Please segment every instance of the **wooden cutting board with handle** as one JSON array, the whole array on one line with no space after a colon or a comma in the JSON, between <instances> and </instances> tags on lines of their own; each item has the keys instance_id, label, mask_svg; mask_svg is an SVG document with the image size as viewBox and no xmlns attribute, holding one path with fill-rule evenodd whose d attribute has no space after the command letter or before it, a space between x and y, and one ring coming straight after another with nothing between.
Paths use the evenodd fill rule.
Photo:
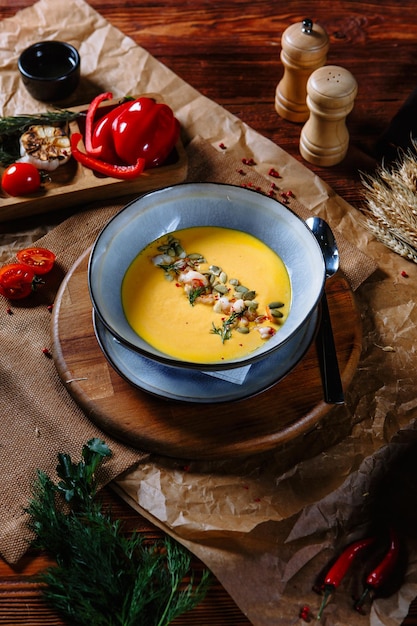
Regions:
<instances>
[{"instance_id":1,"label":"wooden cutting board with handle","mask_svg":"<svg viewBox=\"0 0 417 626\"><path fill-rule=\"evenodd\" d=\"M205 404L166 400L152 395L133 386L115 371L101 350L94 331L87 278L89 250L75 264L62 283L55 302L52 319L53 352L56 366L64 385L89 418L105 432L134 447L157 454L183 459L216 459L247 455L275 448L314 428L333 407L324 402L319 368L314 341L305 356L289 374L269 389L250 398L237 401ZM353 294L345 278L339 274L327 281L326 288L344 389L350 384L357 366L361 350L361 325Z\"/></svg>"}]
</instances>

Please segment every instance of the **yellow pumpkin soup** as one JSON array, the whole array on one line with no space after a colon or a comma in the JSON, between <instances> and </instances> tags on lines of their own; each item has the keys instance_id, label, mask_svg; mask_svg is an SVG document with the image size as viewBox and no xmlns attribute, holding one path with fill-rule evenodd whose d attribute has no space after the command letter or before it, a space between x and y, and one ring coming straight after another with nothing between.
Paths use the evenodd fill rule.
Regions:
<instances>
[{"instance_id":1,"label":"yellow pumpkin soup","mask_svg":"<svg viewBox=\"0 0 417 626\"><path fill-rule=\"evenodd\" d=\"M180 230L157 239L140 252L127 270L122 285L122 303L127 320L136 333L158 350L174 358L199 363L214 363L243 357L253 352L277 332L287 318L291 303L291 284L285 265L277 254L257 238L241 231L219 227L203 226Z\"/></svg>"}]
</instances>

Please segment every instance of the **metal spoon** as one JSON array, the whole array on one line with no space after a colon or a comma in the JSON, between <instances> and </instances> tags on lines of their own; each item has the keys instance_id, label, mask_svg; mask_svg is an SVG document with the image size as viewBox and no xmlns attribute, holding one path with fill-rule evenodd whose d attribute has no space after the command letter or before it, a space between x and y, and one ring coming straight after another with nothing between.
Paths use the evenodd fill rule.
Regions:
<instances>
[{"instance_id":1,"label":"metal spoon","mask_svg":"<svg viewBox=\"0 0 417 626\"><path fill-rule=\"evenodd\" d=\"M317 334L316 343L318 352L325 402L335 404L344 404L344 397L330 317L327 299L325 291L323 291L321 303L321 318ZM328 224L322 219L318 217L311 217L306 220L306 223L315 236L321 248L324 258L326 274L326 279L334 275L337 271L339 267L339 255L337 245L333 234Z\"/></svg>"}]
</instances>

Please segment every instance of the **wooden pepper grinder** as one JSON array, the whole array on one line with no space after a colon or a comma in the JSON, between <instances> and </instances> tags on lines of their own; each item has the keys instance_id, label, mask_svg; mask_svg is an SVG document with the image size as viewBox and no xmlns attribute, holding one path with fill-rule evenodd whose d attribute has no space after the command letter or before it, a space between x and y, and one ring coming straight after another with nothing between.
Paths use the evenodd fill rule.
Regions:
<instances>
[{"instance_id":1,"label":"wooden pepper grinder","mask_svg":"<svg viewBox=\"0 0 417 626\"><path fill-rule=\"evenodd\" d=\"M325 64L329 45L329 40L326 32L320 25L314 25L311 19L304 19L303 21L292 25L285 30L282 36L281 45L282 49L280 57L284 67L284 74L276 89L275 106L277 112L280 116L293 122L304 122L308 119L309 111L306 102L306 85L309 77L313 71Z\"/></svg>"},{"instance_id":2,"label":"wooden pepper grinder","mask_svg":"<svg viewBox=\"0 0 417 626\"><path fill-rule=\"evenodd\" d=\"M342 161L346 154L349 142L349 134L345 123L346 117L352 109L357 92L357 82L350 72L342 67L334 66L325 66L313 71L307 83L307 104L311 115L301 131L299 149L303 158L313 164L321 166L332 166Z\"/></svg>"}]
</instances>

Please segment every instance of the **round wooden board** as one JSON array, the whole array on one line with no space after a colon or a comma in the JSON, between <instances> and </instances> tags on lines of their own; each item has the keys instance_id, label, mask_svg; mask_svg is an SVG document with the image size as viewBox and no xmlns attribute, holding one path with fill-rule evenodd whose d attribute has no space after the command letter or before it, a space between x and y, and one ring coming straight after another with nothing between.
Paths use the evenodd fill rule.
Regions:
<instances>
[{"instance_id":1,"label":"round wooden board","mask_svg":"<svg viewBox=\"0 0 417 626\"><path fill-rule=\"evenodd\" d=\"M89 418L105 432L138 449L176 458L205 460L252 454L274 448L312 429L333 406L324 402L319 367L314 342L302 360L286 377L269 389L250 398L237 401L208 404L168 401L133 387L112 368L98 344L92 323L92 307L88 289L87 275L89 250L76 263L63 281L55 302L52 320L52 334L55 364L63 383ZM327 282L326 288L343 384L347 388L357 367L361 350L361 323L352 292L346 280L341 276L336 276Z\"/></svg>"}]
</instances>

